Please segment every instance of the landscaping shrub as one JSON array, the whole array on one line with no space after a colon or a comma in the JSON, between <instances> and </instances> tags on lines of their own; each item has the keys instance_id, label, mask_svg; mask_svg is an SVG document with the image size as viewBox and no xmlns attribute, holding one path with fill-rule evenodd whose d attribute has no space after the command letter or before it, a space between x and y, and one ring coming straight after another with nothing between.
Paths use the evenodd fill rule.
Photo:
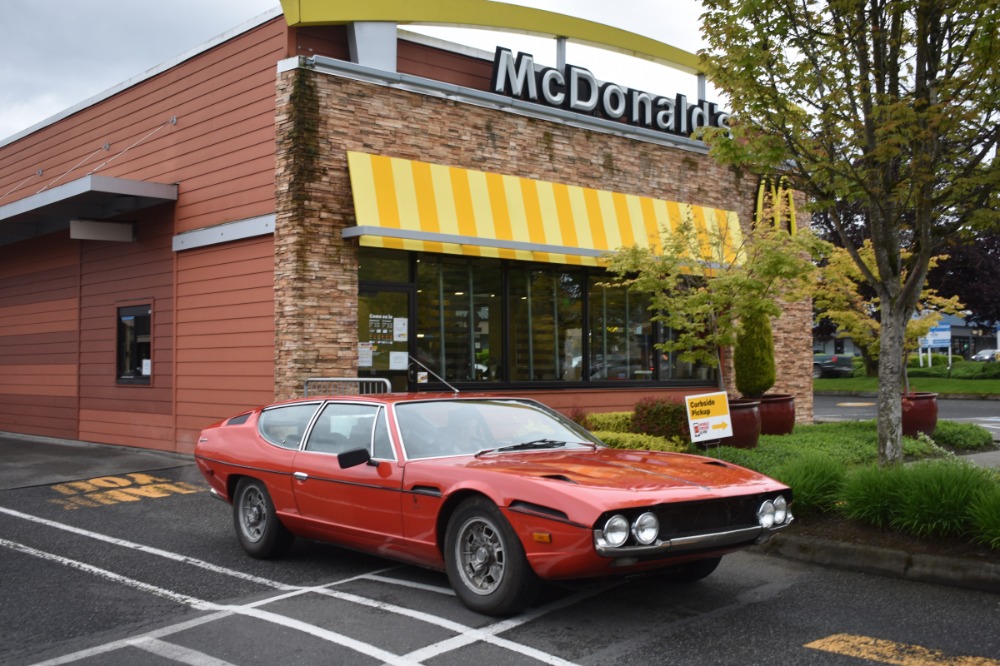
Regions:
<instances>
[{"instance_id":1,"label":"landscaping shrub","mask_svg":"<svg viewBox=\"0 0 1000 666\"><path fill-rule=\"evenodd\" d=\"M947 365L939 365L941 366L925 367L911 367L907 369L908 378L946 378L951 376Z\"/></svg>"},{"instance_id":2,"label":"landscaping shrub","mask_svg":"<svg viewBox=\"0 0 1000 666\"><path fill-rule=\"evenodd\" d=\"M588 414L584 425L588 430L595 431L609 431L623 433L631 432L632 426L632 412L605 412L603 413L592 413Z\"/></svg>"},{"instance_id":3,"label":"landscaping shrub","mask_svg":"<svg viewBox=\"0 0 1000 666\"><path fill-rule=\"evenodd\" d=\"M953 421L941 420L937 424L933 437L934 442L941 446L960 451L970 451L990 449L994 447L992 435L989 431L979 425L968 423L960 423Z\"/></svg>"},{"instance_id":4,"label":"landscaping shrub","mask_svg":"<svg viewBox=\"0 0 1000 666\"><path fill-rule=\"evenodd\" d=\"M841 489L846 477L846 470L842 463L824 454L812 452L787 462L776 471L775 478L791 487L793 491L795 513L802 516L820 514L832 511L838 503Z\"/></svg>"},{"instance_id":5,"label":"landscaping shrub","mask_svg":"<svg viewBox=\"0 0 1000 666\"><path fill-rule=\"evenodd\" d=\"M968 533L973 526L969 509L975 498L995 485L982 468L965 462L952 460L923 461L906 467L897 480L899 484L895 493L898 502L891 524L893 528L921 537L957 537Z\"/></svg>"},{"instance_id":6,"label":"landscaping shrub","mask_svg":"<svg viewBox=\"0 0 1000 666\"><path fill-rule=\"evenodd\" d=\"M743 397L757 397L762 395L774 385L776 376L773 336L769 317L765 312L750 312L742 321L743 329L739 335L733 351L733 361L736 388Z\"/></svg>"},{"instance_id":7,"label":"landscaping shrub","mask_svg":"<svg viewBox=\"0 0 1000 666\"><path fill-rule=\"evenodd\" d=\"M636 403L632 416L632 431L639 433L663 437L670 439L677 438L690 441L686 409L682 404L658 398L644 398Z\"/></svg>"},{"instance_id":8,"label":"landscaping shrub","mask_svg":"<svg viewBox=\"0 0 1000 666\"><path fill-rule=\"evenodd\" d=\"M882 469L876 465L872 465L854 470L848 474L842 488L840 509L846 517L880 527L888 527L893 521L895 508L899 505L897 494L905 468L899 465Z\"/></svg>"},{"instance_id":9,"label":"landscaping shrub","mask_svg":"<svg viewBox=\"0 0 1000 666\"><path fill-rule=\"evenodd\" d=\"M689 446L687 442L677 439L671 439L644 434L612 431L602 431L596 430L592 433L611 448L624 449L635 449L656 451L687 452Z\"/></svg>"},{"instance_id":10,"label":"landscaping shrub","mask_svg":"<svg viewBox=\"0 0 1000 666\"><path fill-rule=\"evenodd\" d=\"M579 425L587 429L589 411L582 407L576 406L570 408L565 412L565 416Z\"/></svg>"},{"instance_id":11,"label":"landscaping shrub","mask_svg":"<svg viewBox=\"0 0 1000 666\"><path fill-rule=\"evenodd\" d=\"M947 367L949 358L948 354L930 354L930 365L933 367ZM919 354L910 354L907 361L908 370L914 368L920 368L921 359ZM956 355L951 355L952 365L964 361L963 357ZM923 358L923 363L928 363L926 353Z\"/></svg>"},{"instance_id":12,"label":"landscaping shrub","mask_svg":"<svg viewBox=\"0 0 1000 666\"><path fill-rule=\"evenodd\" d=\"M972 531L975 540L995 549L1000 549L1000 484L995 483L981 492L976 496L969 507L969 511L972 527Z\"/></svg>"}]
</instances>

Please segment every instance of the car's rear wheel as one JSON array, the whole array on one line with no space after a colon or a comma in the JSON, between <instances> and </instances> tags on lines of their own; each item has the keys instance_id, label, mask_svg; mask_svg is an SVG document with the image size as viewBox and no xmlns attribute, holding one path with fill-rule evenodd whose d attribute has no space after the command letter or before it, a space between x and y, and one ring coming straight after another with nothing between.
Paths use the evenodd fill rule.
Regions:
<instances>
[{"instance_id":1,"label":"car's rear wheel","mask_svg":"<svg viewBox=\"0 0 1000 666\"><path fill-rule=\"evenodd\" d=\"M520 611L530 603L537 590L537 579L526 559L523 547L510 525L495 505L485 498L474 498L464 502L450 517L446 533L445 546L446 569L451 585L462 602L474 611L490 615L508 615Z\"/></svg>"},{"instance_id":2,"label":"car's rear wheel","mask_svg":"<svg viewBox=\"0 0 1000 666\"><path fill-rule=\"evenodd\" d=\"M286 553L294 540L294 536L281 523L276 514L273 503L263 483L259 480L244 477L237 485L233 503L233 516L235 529L239 542L246 552L254 558L267 559L278 557Z\"/></svg>"},{"instance_id":3,"label":"car's rear wheel","mask_svg":"<svg viewBox=\"0 0 1000 666\"><path fill-rule=\"evenodd\" d=\"M673 583L693 583L701 580L713 573L722 560L721 556L717 557L698 560L673 567L662 571L660 575L663 579Z\"/></svg>"}]
</instances>

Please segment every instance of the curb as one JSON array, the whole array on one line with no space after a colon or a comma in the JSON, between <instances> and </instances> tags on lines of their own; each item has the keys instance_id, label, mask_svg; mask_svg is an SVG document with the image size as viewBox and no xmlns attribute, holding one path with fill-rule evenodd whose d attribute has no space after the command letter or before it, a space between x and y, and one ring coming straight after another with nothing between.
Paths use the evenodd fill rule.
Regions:
<instances>
[{"instance_id":1,"label":"curb","mask_svg":"<svg viewBox=\"0 0 1000 666\"><path fill-rule=\"evenodd\" d=\"M860 572L917 582L931 583L988 592L1000 593L1000 561L995 562L921 554L910 553L884 548L811 537L807 539L790 535L778 534L770 541L754 548L760 552L792 560L816 564L833 568Z\"/></svg>"}]
</instances>

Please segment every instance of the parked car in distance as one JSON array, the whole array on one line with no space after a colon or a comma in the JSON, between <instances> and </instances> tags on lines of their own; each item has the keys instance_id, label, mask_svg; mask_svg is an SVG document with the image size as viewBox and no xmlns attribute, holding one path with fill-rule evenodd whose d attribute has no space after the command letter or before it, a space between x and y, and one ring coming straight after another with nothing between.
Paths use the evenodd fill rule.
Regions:
<instances>
[{"instance_id":1,"label":"parked car in distance","mask_svg":"<svg viewBox=\"0 0 1000 666\"><path fill-rule=\"evenodd\" d=\"M997 360L998 350L994 349L985 349L981 350L972 356L970 360L975 361L993 361Z\"/></svg>"},{"instance_id":2,"label":"parked car in distance","mask_svg":"<svg viewBox=\"0 0 1000 666\"><path fill-rule=\"evenodd\" d=\"M814 354L813 378L824 378L849 377L853 375L854 371L854 356L843 354Z\"/></svg>"},{"instance_id":3,"label":"parked car in distance","mask_svg":"<svg viewBox=\"0 0 1000 666\"><path fill-rule=\"evenodd\" d=\"M249 556L272 559L285 553L296 535L444 571L460 600L475 611L495 615L515 614L530 603L540 580L566 580L657 572L670 580L690 582L709 576L726 553L763 541L792 522L790 488L759 473L717 459L679 453L610 449L579 425L534 400L447 394L383 394L305 398L256 408L210 426L201 432L195 451L196 462L213 495L231 504L236 537Z\"/></svg>"}]
</instances>

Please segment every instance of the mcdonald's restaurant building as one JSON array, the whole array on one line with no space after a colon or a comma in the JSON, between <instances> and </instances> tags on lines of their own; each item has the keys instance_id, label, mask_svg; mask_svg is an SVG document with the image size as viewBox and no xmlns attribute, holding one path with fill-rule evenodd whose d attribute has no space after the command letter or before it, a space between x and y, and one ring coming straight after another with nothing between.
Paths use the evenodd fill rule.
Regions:
<instances>
[{"instance_id":1,"label":"mcdonald's restaurant building","mask_svg":"<svg viewBox=\"0 0 1000 666\"><path fill-rule=\"evenodd\" d=\"M601 256L619 247L645 243L684 218L700 229L746 230L755 212L757 181L712 161L704 145L687 137L694 125L726 123L718 106L665 91L633 91L570 64L549 68L507 48L487 53L400 30L388 16L354 17L318 0L296 0L187 54L0 142L0 432L191 452L201 427L251 406L302 395L305 379L316 377L385 377L396 390L442 390L444 381L460 389L532 396L564 412L626 410L644 396L674 397L719 389L719 371L687 364L654 348L671 333L652 321L643 298L606 285ZM795 393L798 421L811 421L811 305L791 303L774 323L779 392ZM517 30L528 26L614 46L623 42L621 31L535 10L510 18L502 9L488 20ZM430 16L430 22L477 23L478 18ZM380 2L373 11L395 4L402 24L407 4Z\"/></svg>"}]
</instances>

